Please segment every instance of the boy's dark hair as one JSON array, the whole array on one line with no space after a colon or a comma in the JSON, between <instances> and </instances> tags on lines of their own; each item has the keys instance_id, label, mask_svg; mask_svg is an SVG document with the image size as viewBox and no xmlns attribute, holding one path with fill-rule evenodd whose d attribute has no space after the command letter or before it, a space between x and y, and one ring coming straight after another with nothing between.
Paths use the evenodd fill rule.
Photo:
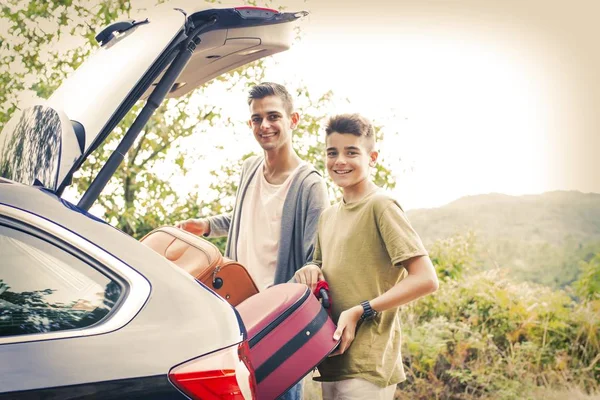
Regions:
<instances>
[{"instance_id":1,"label":"boy's dark hair","mask_svg":"<svg viewBox=\"0 0 600 400\"><path fill-rule=\"evenodd\" d=\"M370 152L374 148L375 142L375 135L374 128L370 121L366 118L357 113L351 114L343 114L332 116L328 121L325 128L326 135L328 136L333 133L346 134L350 134L361 137L364 137Z\"/></svg>"},{"instance_id":2,"label":"boy's dark hair","mask_svg":"<svg viewBox=\"0 0 600 400\"><path fill-rule=\"evenodd\" d=\"M252 87L249 92L248 97L248 105L252 105L251 104L253 100L262 99L268 96L277 96L281 99L288 116L292 114L294 108L293 103L292 97L284 86L276 83L268 82L264 82L259 84Z\"/></svg>"}]
</instances>

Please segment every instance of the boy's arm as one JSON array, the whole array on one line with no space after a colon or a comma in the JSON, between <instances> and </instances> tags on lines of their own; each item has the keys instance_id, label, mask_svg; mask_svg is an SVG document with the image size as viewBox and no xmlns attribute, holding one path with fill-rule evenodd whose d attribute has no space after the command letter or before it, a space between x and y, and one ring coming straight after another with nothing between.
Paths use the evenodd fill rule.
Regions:
<instances>
[{"instance_id":1,"label":"boy's arm","mask_svg":"<svg viewBox=\"0 0 600 400\"><path fill-rule=\"evenodd\" d=\"M318 281L325 280L321 270L322 262L321 250L319 236L317 231L314 243L314 250L312 259L294 274L293 280L298 283L305 284L310 287L311 291L315 290Z\"/></svg>"},{"instance_id":2,"label":"boy's arm","mask_svg":"<svg viewBox=\"0 0 600 400\"><path fill-rule=\"evenodd\" d=\"M224 214L219 216L204 218L194 218L179 222L175 225L176 227L187 231L198 236L211 237L227 236L232 214Z\"/></svg>"},{"instance_id":3,"label":"boy's arm","mask_svg":"<svg viewBox=\"0 0 600 400\"><path fill-rule=\"evenodd\" d=\"M384 293L373 299L368 299L372 309L379 313L405 304L418 298L434 292L438 289L439 284L435 270L428 256L418 256L405 261L402 263L408 272L408 276ZM350 345L354 338L356 327L364 311L363 307L359 304L341 313L338 322L338 326L334 336L334 340L342 339L340 344L332 356L343 354Z\"/></svg>"},{"instance_id":4,"label":"boy's arm","mask_svg":"<svg viewBox=\"0 0 600 400\"><path fill-rule=\"evenodd\" d=\"M232 213L227 214L223 214L216 216L205 218L208 222L209 226L208 237L218 237L227 236L229 229L232 217Z\"/></svg>"},{"instance_id":5,"label":"boy's arm","mask_svg":"<svg viewBox=\"0 0 600 400\"><path fill-rule=\"evenodd\" d=\"M402 262L408 273L408 276L386 292L370 301L371 306L375 311L380 312L403 305L431 293L435 292L439 286L437 275L433 264L428 256L418 256Z\"/></svg>"}]
</instances>

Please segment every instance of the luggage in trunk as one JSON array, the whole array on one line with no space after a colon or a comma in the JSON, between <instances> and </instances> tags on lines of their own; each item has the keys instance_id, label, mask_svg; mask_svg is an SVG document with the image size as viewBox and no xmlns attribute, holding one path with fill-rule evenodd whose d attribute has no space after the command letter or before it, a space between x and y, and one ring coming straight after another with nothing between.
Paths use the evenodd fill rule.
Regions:
<instances>
[{"instance_id":1,"label":"luggage in trunk","mask_svg":"<svg viewBox=\"0 0 600 400\"><path fill-rule=\"evenodd\" d=\"M193 276L218 294L234 306L251 296L258 293L258 289L246 269L240 264L222 256L218 248L210 242L202 238L177 228L166 226L155 229L146 235L141 242L169 260Z\"/></svg>"}]
</instances>

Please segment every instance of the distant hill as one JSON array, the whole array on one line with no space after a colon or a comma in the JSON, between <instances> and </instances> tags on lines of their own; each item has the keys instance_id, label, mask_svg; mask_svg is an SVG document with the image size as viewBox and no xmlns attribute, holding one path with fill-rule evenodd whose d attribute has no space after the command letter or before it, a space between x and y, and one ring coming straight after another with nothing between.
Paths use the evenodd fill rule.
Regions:
<instances>
[{"instance_id":1,"label":"distant hill","mask_svg":"<svg viewBox=\"0 0 600 400\"><path fill-rule=\"evenodd\" d=\"M481 263L487 266L497 265L511 269L516 279L527 280L557 288L567 286L577 279L581 261L589 261L596 252L600 253L600 194L571 191L558 191L535 195L513 196L499 194L489 194L464 197L439 208L411 210L406 213L427 246L437 240L472 231L476 234L480 248L478 257Z\"/></svg>"},{"instance_id":2,"label":"distant hill","mask_svg":"<svg viewBox=\"0 0 600 400\"><path fill-rule=\"evenodd\" d=\"M429 243L438 239L445 238L457 233L463 233L470 229L482 237L490 239L516 239L531 242L544 242L552 244L561 244L569 238L576 240L600 240L600 194L591 193L587 194L574 191L557 191L536 195L512 196L501 194L489 194L463 197L440 208L411 210L407 212L409 219L424 241Z\"/></svg>"}]
</instances>

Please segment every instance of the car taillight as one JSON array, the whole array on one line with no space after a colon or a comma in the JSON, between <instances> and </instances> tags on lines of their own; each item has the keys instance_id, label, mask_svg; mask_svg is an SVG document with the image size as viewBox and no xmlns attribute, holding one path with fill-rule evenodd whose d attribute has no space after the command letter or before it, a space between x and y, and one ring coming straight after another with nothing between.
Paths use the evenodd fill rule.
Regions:
<instances>
[{"instance_id":1,"label":"car taillight","mask_svg":"<svg viewBox=\"0 0 600 400\"><path fill-rule=\"evenodd\" d=\"M193 399L212 400L254 400L256 385L254 373L249 357L249 348L247 342L243 341L239 344L196 359L191 360L173 368L169 373L169 378L180 390Z\"/></svg>"}]
</instances>

